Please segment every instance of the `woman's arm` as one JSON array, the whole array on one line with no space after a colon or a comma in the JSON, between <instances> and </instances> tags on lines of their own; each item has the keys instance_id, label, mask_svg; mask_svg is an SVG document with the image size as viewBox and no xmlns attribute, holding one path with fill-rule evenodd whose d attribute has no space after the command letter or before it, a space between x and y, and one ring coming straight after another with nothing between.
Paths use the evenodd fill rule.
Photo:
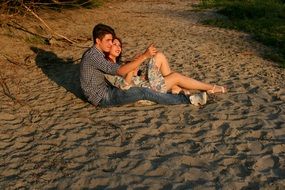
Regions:
<instances>
[{"instance_id":1,"label":"woman's arm","mask_svg":"<svg viewBox=\"0 0 285 190\"><path fill-rule=\"evenodd\" d=\"M128 84L132 84L132 79L134 75L134 71L132 71L128 73L127 74L124 79L125 79L125 80Z\"/></svg>"},{"instance_id":2,"label":"woman's arm","mask_svg":"<svg viewBox=\"0 0 285 190\"><path fill-rule=\"evenodd\" d=\"M133 82L133 78L134 76L138 76L139 67L135 68L132 72L131 70L129 73L128 72L124 78L125 80L128 84L132 84Z\"/></svg>"},{"instance_id":3,"label":"woman's arm","mask_svg":"<svg viewBox=\"0 0 285 190\"><path fill-rule=\"evenodd\" d=\"M147 59L153 56L157 53L157 51L153 44L151 44L144 53L138 56L135 60L120 66L118 70L117 69L117 74L121 76L124 76L130 72L133 71L140 66L140 64L144 62Z\"/></svg>"}]
</instances>

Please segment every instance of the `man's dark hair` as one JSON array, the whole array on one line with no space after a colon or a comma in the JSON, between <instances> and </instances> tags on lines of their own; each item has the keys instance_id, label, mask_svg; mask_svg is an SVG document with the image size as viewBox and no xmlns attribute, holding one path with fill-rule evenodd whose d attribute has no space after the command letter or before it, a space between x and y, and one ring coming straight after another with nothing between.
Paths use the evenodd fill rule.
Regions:
<instances>
[{"instance_id":1,"label":"man's dark hair","mask_svg":"<svg viewBox=\"0 0 285 190\"><path fill-rule=\"evenodd\" d=\"M101 41L106 34L110 34L114 37L115 35L116 37L114 29L111 27L107 25L103 24L99 23L101 24L94 25L96 26L93 29L93 40L94 44L96 43L96 39L99 38Z\"/></svg>"}]
</instances>

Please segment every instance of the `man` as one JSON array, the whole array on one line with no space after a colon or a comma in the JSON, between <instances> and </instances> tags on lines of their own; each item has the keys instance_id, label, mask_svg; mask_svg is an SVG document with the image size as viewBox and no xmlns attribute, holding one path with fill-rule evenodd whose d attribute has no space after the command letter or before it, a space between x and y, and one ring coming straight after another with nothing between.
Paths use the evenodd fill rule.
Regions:
<instances>
[{"instance_id":1,"label":"man","mask_svg":"<svg viewBox=\"0 0 285 190\"><path fill-rule=\"evenodd\" d=\"M102 24L97 24L93 30L93 37L94 45L83 54L80 69L80 81L82 90L89 102L96 106L104 107L115 106L126 104L133 103L139 100L147 100L161 104L189 104L190 102L189 98L182 94L177 95L171 94L165 94L156 92L148 88L136 87L131 88L128 90L122 90L110 85L106 82L104 74L117 75L123 76L136 68L147 59L155 55L157 51L153 45L149 46L144 53L137 57L137 59L129 63L122 65L112 63L106 59L104 53L108 53L110 50L113 42L113 38L115 35L115 31L109 26Z\"/></svg>"}]
</instances>

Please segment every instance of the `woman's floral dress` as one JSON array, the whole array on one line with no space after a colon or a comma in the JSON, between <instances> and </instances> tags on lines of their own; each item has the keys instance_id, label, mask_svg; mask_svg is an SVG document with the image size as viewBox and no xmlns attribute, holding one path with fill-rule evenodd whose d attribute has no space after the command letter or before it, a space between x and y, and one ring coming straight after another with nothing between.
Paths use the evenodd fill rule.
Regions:
<instances>
[{"instance_id":1,"label":"woman's floral dress","mask_svg":"<svg viewBox=\"0 0 285 190\"><path fill-rule=\"evenodd\" d=\"M155 59L151 58L148 63L147 66L147 71L145 75L141 76L134 76L132 80L133 84L128 84L124 79L123 77L119 76L105 75L105 77L109 83L110 83L114 86L124 90L128 89L131 87L146 87L162 93L166 93L167 92L164 78L159 70L159 69L155 64Z\"/></svg>"}]
</instances>

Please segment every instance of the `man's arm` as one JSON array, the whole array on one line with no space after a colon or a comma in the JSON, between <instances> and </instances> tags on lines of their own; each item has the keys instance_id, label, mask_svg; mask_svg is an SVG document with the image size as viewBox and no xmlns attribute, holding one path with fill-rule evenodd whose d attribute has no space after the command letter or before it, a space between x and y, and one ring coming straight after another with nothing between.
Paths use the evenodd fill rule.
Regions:
<instances>
[{"instance_id":1,"label":"man's arm","mask_svg":"<svg viewBox=\"0 0 285 190\"><path fill-rule=\"evenodd\" d=\"M144 53L138 56L135 60L120 66L118 70L117 69L117 74L121 76L125 76L128 73L134 70L138 67L139 67L141 63L142 63L147 59L153 56L157 53L157 51L153 44L151 44Z\"/></svg>"}]
</instances>

